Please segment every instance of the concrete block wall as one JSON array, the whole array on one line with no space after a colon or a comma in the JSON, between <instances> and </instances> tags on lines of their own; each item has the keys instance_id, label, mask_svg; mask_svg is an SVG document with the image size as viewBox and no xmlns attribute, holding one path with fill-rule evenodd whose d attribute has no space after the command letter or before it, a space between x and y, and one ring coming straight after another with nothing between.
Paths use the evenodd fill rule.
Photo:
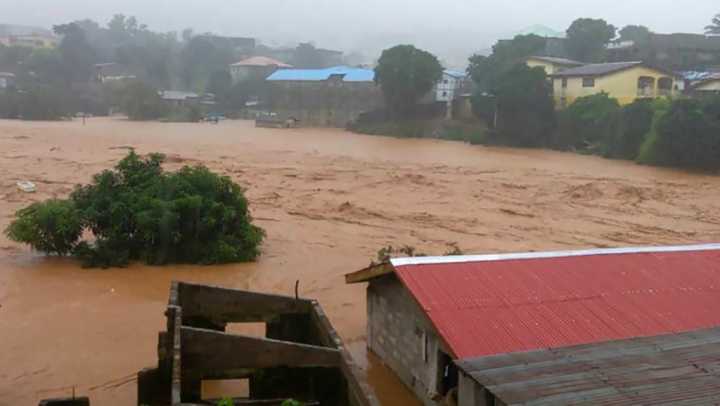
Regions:
<instances>
[{"instance_id":1,"label":"concrete block wall","mask_svg":"<svg viewBox=\"0 0 720 406\"><path fill-rule=\"evenodd\" d=\"M393 274L370 281L368 288L368 346L388 367L394 371L405 385L409 387L426 406L434 406L439 404L432 400L437 388L437 379L438 351L441 345L434 328L410 294Z\"/></svg>"}]
</instances>

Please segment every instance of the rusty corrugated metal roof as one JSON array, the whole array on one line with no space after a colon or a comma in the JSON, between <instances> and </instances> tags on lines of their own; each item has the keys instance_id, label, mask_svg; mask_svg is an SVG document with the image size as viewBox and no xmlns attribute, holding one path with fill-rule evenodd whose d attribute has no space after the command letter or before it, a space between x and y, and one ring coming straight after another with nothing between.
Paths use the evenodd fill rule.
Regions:
<instances>
[{"instance_id":1,"label":"rusty corrugated metal roof","mask_svg":"<svg viewBox=\"0 0 720 406\"><path fill-rule=\"evenodd\" d=\"M426 313L455 356L461 358L561 347L635 337L650 336L720 326L720 245L588 251L560 253L535 253L489 256L414 258L392 260L395 272Z\"/></svg>"},{"instance_id":2,"label":"rusty corrugated metal roof","mask_svg":"<svg viewBox=\"0 0 720 406\"><path fill-rule=\"evenodd\" d=\"M556 349L496 355L456 362L461 369L507 405L616 405L720 405L720 328L714 328L678 334L630 339Z\"/></svg>"}]
</instances>

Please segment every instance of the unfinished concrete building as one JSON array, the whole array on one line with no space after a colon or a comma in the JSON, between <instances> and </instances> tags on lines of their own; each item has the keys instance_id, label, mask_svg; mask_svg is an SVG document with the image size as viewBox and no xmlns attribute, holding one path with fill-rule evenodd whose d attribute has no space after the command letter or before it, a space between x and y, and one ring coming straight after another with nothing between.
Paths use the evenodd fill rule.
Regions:
<instances>
[{"instance_id":1,"label":"unfinished concrete building","mask_svg":"<svg viewBox=\"0 0 720 406\"><path fill-rule=\"evenodd\" d=\"M168 330L160 333L158 345L158 367L141 371L138 376L138 405L215 405L216 399L206 399L202 392L202 382L212 380L247 380L249 390L247 396L234 399L236 405L279 405L287 399L295 399L310 405L371 406L378 404L367 388L358 377L357 368L317 302L305 299L256 293L199 285L173 282L166 313ZM229 323L266 323L265 338L229 333L225 331Z\"/></svg>"}]
</instances>

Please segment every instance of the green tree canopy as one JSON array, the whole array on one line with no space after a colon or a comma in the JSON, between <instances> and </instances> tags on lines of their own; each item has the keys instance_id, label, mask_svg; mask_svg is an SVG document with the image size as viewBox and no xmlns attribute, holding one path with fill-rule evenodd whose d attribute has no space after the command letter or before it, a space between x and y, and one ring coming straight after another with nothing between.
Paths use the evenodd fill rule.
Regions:
<instances>
[{"instance_id":1,"label":"green tree canopy","mask_svg":"<svg viewBox=\"0 0 720 406\"><path fill-rule=\"evenodd\" d=\"M643 45L647 44L650 40L651 35L651 31L645 26L639 25L629 25L624 27L618 32L620 37L619 39L622 41L632 41L639 45Z\"/></svg>"},{"instance_id":2,"label":"green tree canopy","mask_svg":"<svg viewBox=\"0 0 720 406\"><path fill-rule=\"evenodd\" d=\"M616 28L612 25L608 24L605 20L597 19L582 18L574 21L566 32L567 36L566 44L567 50L572 57L580 61L587 62L599 62L603 59L605 47L616 35Z\"/></svg>"},{"instance_id":3,"label":"green tree canopy","mask_svg":"<svg viewBox=\"0 0 720 406\"><path fill-rule=\"evenodd\" d=\"M500 41L494 45L492 54L488 56L477 54L470 57L469 62L468 73L477 85L480 91L489 91L502 74L529 56L543 54L546 47L546 39L536 35L519 35L508 41Z\"/></svg>"},{"instance_id":4,"label":"green tree canopy","mask_svg":"<svg viewBox=\"0 0 720 406\"><path fill-rule=\"evenodd\" d=\"M162 168L163 156L155 153L143 158L131 152L111 170L107 170L94 176L91 184L76 188L68 200L50 200L43 203L36 203L18 212L17 217L5 231L11 240L28 244L35 249L52 254L73 254L89 266L121 266L135 260L141 260L149 264L190 263L207 264L252 261L260 255L259 246L265 233L253 224L242 188L226 177L220 176L201 166L183 168L176 172L164 172ZM89 231L94 239L81 240Z\"/></svg>"},{"instance_id":5,"label":"green tree canopy","mask_svg":"<svg viewBox=\"0 0 720 406\"><path fill-rule=\"evenodd\" d=\"M87 39L84 30L77 24L71 23L69 24L57 25L53 28L55 33L62 36L63 38L58 47L61 56L64 69L63 73L67 83L78 82L86 82L90 80L93 72L93 64L96 63L96 54Z\"/></svg>"},{"instance_id":6,"label":"green tree canopy","mask_svg":"<svg viewBox=\"0 0 720 406\"><path fill-rule=\"evenodd\" d=\"M217 42L212 40L212 36L194 36L185 45L180 54L180 63L182 67L182 77L187 87L201 92L205 87L210 76L215 72L222 70L227 69L228 65L233 62L234 54L232 49Z\"/></svg>"},{"instance_id":7,"label":"green tree canopy","mask_svg":"<svg viewBox=\"0 0 720 406\"><path fill-rule=\"evenodd\" d=\"M497 99L498 122L497 127L501 142L509 145L535 147L548 145L555 125L554 104L552 97L552 90L543 67L530 68L525 63L518 63L501 75L493 91Z\"/></svg>"},{"instance_id":8,"label":"green tree canopy","mask_svg":"<svg viewBox=\"0 0 720 406\"><path fill-rule=\"evenodd\" d=\"M388 107L394 114L406 115L412 112L417 102L432 89L442 76L443 69L437 58L431 53L418 49L411 45L400 45L389 49L384 50L375 69L375 80L381 87Z\"/></svg>"},{"instance_id":9,"label":"green tree canopy","mask_svg":"<svg viewBox=\"0 0 720 406\"><path fill-rule=\"evenodd\" d=\"M686 100L674 100L669 109L658 121L656 131L657 137L654 141L652 157L654 164L705 169L720 169L720 122L712 114L714 108L712 103L692 99Z\"/></svg>"},{"instance_id":10,"label":"green tree canopy","mask_svg":"<svg viewBox=\"0 0 720 406\"><path fill-rule=\"evenodd\" d=\"M712 23L705 28L707 34L716 35L720 35L720 13L713 18Z\"/></svg>"}]
</instances>

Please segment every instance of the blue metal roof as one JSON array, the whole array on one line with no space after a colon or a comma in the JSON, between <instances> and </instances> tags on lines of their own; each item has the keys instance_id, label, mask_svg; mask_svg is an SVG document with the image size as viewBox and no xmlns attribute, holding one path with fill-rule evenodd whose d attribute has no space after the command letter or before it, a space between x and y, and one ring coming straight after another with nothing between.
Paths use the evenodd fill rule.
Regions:
<instances>
[{"instance_id":1,"label":"blue metal roof","mask_svg":"<svg viewBox=\"0 0 720 406\"><path fill-rule=\"evenodd\" d=\"M444 73L450 76L457 78L464 78L466 75L466 73L462 71L456 70L455 70L448 69L444 70Z\"/></svg>"},{"instance_id":2,"label":"blue metal roof","mask_svg":"<svg viewBox=\"0 0 720 406\"><path fill-rule=\"evenodd\" d=\"M374 80L375 74L373 70L368 69L354 68L342 66L321 69L279 69L267 78L268 81L323 81L328 79L333 75L343 75L343 81L348 82L370 82Z\"/></svg>"}]
</instances>

